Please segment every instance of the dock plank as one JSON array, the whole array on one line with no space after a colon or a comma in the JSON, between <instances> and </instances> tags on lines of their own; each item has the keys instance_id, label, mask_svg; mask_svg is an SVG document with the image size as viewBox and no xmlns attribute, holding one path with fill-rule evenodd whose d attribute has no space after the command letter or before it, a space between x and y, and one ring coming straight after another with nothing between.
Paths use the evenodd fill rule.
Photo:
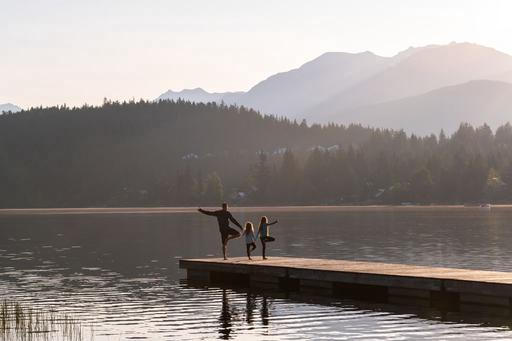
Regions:
<instances>
[{"instance_id":1,"label":"dock plank","mask_svg":"<svg viewBox=\"0 0 512 341\"><path fill-rule=\"evenodd\" d=\"M244 269L249 272L253 268L281 268L305 270L314 270L345 273L407 277L431 279L461 281L465 281L496 284L512 284L512 273L506 272L450 268L374 262L337 260L329 259L296 258L288 257L272 257L266 260L257 259L249 260L244 257L237 257L226 260L219 258L191 259L183 259L180 263L182 267L186 268L188 264L193 264L200 267L207 264L219 269L233 267L239 270Z\"/></svg>"}]
</instances>

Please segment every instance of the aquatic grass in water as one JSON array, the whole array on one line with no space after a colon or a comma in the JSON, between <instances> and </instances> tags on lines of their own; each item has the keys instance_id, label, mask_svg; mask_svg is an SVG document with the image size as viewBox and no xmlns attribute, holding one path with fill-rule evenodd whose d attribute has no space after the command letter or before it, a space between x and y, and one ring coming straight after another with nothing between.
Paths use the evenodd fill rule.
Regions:
<instances>
[{"instance_id":1,"label":"aquatic grass in water","mask_svg":"<svg viewBox=\"0 0 512 341\"><path fill-rule=\"evenodd\" d=\"M80 341L84 338L83 326L78 320L66 314L59 313L53 310L45 311L22 306L21 303L4 300L0 305L0 340L59 340ZM91 340L92 338L92 325L91 327Z\"/></svg>"}]
</instances>

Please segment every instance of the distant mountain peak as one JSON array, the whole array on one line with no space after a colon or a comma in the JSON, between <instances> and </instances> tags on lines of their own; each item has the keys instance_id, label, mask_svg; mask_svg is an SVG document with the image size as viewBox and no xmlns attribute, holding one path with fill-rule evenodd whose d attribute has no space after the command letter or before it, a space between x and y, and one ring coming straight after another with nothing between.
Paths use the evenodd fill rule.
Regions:
<instances>
[{"instance_id":1,"label":"distant mountain peak","mask_svg":"<svg viewBox=\"0 0 512 341\"><path fill-rule=\"evenodd\" d=\"M393 57L392 66L368 79L344 91L334 95L322 103L308 110L309 114L308 120L314 122L323 116L332 117L331 114L361 107L385 102L422 94L439 88L463 83L477 79L489 79L490 75L498 75L512 69L512 57L506 54L484 46L470 43L457 43L445 45L431 45L405 50Z\"/></svg>"},{"instance_id":2,"label":"distant mountain peak","mask_svg":"<svg viewBox=\"0 0 512 341\"><path fill-rule=\"evenodd\" d=\"M494 128L509 121L512 113L512 102L508 99L512 98L512 84L500 81L484 80L472 80L467 82L440 88L418 95L381 103L356 108L340 112L329 120L341 123L356 122L366 125L377 126L383 128L403 129L410 133L425 135L442 130L449 133L454 132L462 121L477 126L486 123Z\"/></svg>"},{"instance_id":3,"label":"distant mountain peak","mask_svg":"<svg viewBox=\"0 0 512 341\"><path fill-rule=\"evenodd\" d=\"M275 74L258 83L240 97L240 104L272 115L283 115L293 118L300 118L303 114L305 109L328 98L332 95L358 83L385 69L388 65L389 58L378 56L368 51L355 53L341 52L327 52L312 60L305 63L298 68Z\"/></svg>"},{"instance_id":4,"label":"distant mountain peak","mask_svg":"<svg viewBox=\"0 0 512 341\"><path fill-rule=\"evenodd\" d=\"M417 47L413 46L409 46L407 49L399 52L394 56L392 57L393 59L393 64L395 64L402 61L407 58L419 52L423 51L427 49L436 48L440 46L441 45L430 44L432 45L421 46Z\"/></svg>"},{"instance_id":5,"label":"distant mountain peak","mask_svg":"<svg viewBox=\"0 0 512 341\"><path fill-rule=\"evenodd\" d=\"M160 95L155 101L168 100L173 100L175 101L180 99L196 103L205 103L214 102L220 104L222 101L226 104L233 104L237 103L238 97L244 92L227 92L219 93L215 92L211 93L207 91L200 87L190 89L183 89L177 92L170 89L166 92Z\"/></svg>"},{"instance_id":6,"label":"distant mountain peak","mask_svg":"<svg viewBox=\"0 0 512 341\"><path fill-rule=\"evenodd\" d=\"M207 91L200 87L195 87L197 88L189 89L184 89L180 92L195 92L204 93L208 93Z\"/></svg>"},{"instance_id":7,"label":"distant mountain peak","mask_svg":"<svg viewBox=\"0 0 512 341\"><path fill-rule=\"evenodd\" d=\"M6 112L10 112L14 113L18 112L22 110L21 108L11 103L7 103L3 104L0 104L0 114Z\"/></svg>"},{"instance_id":8,"label":"distant mountain peak","mask_svg":"<svg viewBox=\"0 0 512 341\"><path fill-rule=\"evenodd\" d=\"M179 91L175 91L171 89L167 90L166 93L180 94L191 93L199 93L204 94L209 93L200 87L196 87L198 88L185 88Z\"/></svg>"},{"instance_id":9,"label":"distant mountain peak","mask_svg":"<svg viewBox=\"0 0 512 341\"><path fill-rule=\"evenodd\" d=\"M452 42L440 45L411 46L391 57L380 56L371 51L351 52L328 51L294 69L274 74L254 85L248 92L224 93L211 93L199 87L176 92L171 90L161 95L158 100L175 100L179 98L193 102L211 102L242 105L269 114L298 119L307 118L309 122L326 122L326 120L345 123L358 123L356 116L350 116L353 121L345 121L348 112L360 113L360 108L368 108L391 102L402 103L413 103L408 101L399 102L403 99L423 95L438 89L443 89L443 93L435 93L426 97L433 102L432 98L442 97L447 107L451 103L448 97L450 86L456 86L470 82L464 87L457 87L461 93L471 93L471 85L481 89L506 92L498 89L508 89L504 84L494 83L471 82L475 80L504 81L512 84L512 56L492 48L469 42ZM432 120L441 120L436 113L432 111ZM498 98L489 93L486 98L489 100ZM485 103L474 103L476 107L483 108ZM391 107L391 104L386 104L378 109ZM414 106L414 111L422 108ZM368 121L370 125L378 125ZM435 106L435 110L442 110Z\"/></svg>"}]
</instances>

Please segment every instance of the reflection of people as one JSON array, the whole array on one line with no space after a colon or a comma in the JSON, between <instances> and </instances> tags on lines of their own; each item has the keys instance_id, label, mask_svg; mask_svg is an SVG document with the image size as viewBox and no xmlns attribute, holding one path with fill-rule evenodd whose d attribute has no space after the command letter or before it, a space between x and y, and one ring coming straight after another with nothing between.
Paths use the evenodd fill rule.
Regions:
<instances>
[{"instance_id":1,"label":"reflection of people","mask_svg":"<svg viewBox=\"0 0 512 341\"><path fill-rule=\"evenodd\" d=\"M271 223L269 223L267 217L262 215L258 231L258 235L260 239L262 246L262 253L263 259L267 259L266 256L266 243L275 241L275 238L271 237L270 236L270 230L269 226L278 223L278 221L277 220Z\"/></svg>"},{"instance_id":2,"label":"reflection of people","mask_svg":"<svg viewBox=\"0 0 512 341\"><path fill-rule=\"evenodd\" d=\"M210 211L204 210L200 208L197 210L201 213L212 216L214 216L218 219L219 230L221 234L223 256L225 260L227 259L226 254L227 248L227 244L229 240L240 237L242 234L229 226L229 221L230 221L240 228L243 232L242 226L238 222L231 214L228 210L228 205L223 202L221 210L214 211Z\"/></svg>"},{"instance_id":3,"label":"reflection of people","mask_svg":"<svg viewBox=\"0 0 512 341\"><path fill-rule=\"evenodd\" d=\"M232 326L233 328L232 321L232 315L229 304L226 290L223 288L222 295L222 304L221 313L219 318L220 326L219 332L220 334L219 338L222 339L227 340L231 338Z\"/></svg>"},{"instance_id":4,"label":"reflection of people","mask_svg":"<svg viewBox=\"0 0 512 341\"><path fill-rule=\"evenodd\" d=\"M248 292L246 296L246 321L248 324L252 324L254 311L256 307L256 300L255 295L249 292Z\"/></svg>"},{"instance_id":5,"label":"reflection of people","mask_svg":"<svg viewBox=\"0 0 512 341\"><path fill-rule=\"evenodd\" d=\"M264 296L262 298L261 310L260 311L261 316L262 324L266 326L269 324L269 309L268 305L267 298L268 297Z\"/></svg>"},{"instance_id":6,"label":"reflection of people","mask_svg":"<svg viewBox=\"0 0 512 341\"><path fill-rule=\"evenodd\" d=\"M252 251L256 250L256 237L255 239L253 224L250 222L246 222L245 227L245 229L243 233L245 237L246 246L246 250L249 261L250 260L252 259L250 255Z\"/></svg>"}]
</instances>

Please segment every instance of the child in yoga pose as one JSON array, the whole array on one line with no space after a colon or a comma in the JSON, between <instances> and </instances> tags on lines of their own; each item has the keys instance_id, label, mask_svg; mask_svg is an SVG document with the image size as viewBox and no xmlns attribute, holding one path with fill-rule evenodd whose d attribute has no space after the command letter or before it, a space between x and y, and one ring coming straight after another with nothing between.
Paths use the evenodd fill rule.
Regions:
<instances>
[{"instance_id":1,"label":"child in yoga pose","mask_svg":"<svg viewBox=\"0 0 512 341\"><path fill-rule=\"evenodd\" d=\"M255 239L253 224L250 222L246 222L244 231L243 233L245 237L247 255L249 260L252 260L251 255L250 257L251 252L255 250L256 248L256 237Z\"/></svg>"},{"instance_id":2,"label":"child in yoga pose","mask_svg":"<svg viewBox=\"0 0 512 341\"><path fill-rule=\"evenodd\" d=\"M262 216L261 219L258 231L258 235L262 244L262 253L263 259L267 259L266 256L266 243L269 242L275 241L275 238L271 237L270 236L270 230L269 226L278 223L278 221L277 220L273 222L269 223L268 220L266 216Z\"/></svg>"}]
</instances>

